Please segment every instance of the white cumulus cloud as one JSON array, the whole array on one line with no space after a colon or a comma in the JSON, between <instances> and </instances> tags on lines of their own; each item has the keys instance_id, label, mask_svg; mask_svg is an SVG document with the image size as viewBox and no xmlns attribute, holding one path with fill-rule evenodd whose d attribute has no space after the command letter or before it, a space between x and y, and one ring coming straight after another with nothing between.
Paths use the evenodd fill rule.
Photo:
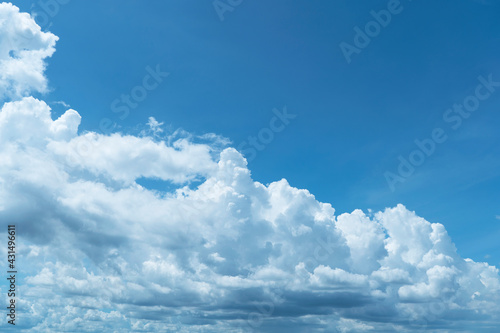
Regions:
<instances>
[{"instance_id":1,"label":"white cumulus cloud","mask_svg":"<svg viewBox=\"0 0 500 333\"><path fill-rule=\"evenodd\" d=\"M497 267L461 258L442 224L429 222L401 205L373 214L366 214L361 210L336 215L331 204L319 202L308 190L294 188L284 179L265 185L253 179L243 156L233 148L225 149L214 157L218 150L209 143L195 143L188 138L176 140L117 134L78 133L81 116L71 108L54 121L49 105L39 99L23 96L28 89L43 90L45 84L34 87L24 85L23 77L1 77L0 82L16 100L4 103L0 112L0 222L17 225L19 242L18 254L25 277L19 283L19 328L27 332L114 331L155 332L360 332L364 331L395 332L430 330L482 332L499 325L500 279ZM0 4L0 13L8 13L9 22L24 22L39 37L30 40L31 49L50 53L57 37L39 32L32 19L9 4ZM169 181L176 187L169 193L150 190L138 184L141 177ZM15 42L1 42L0 54L8 54ZM11 39L22 30L9 26ZM0 269L6 270L5 261L0 261ZM3 282L0 292L5 293L7 285ZM202 181L197 187L192 186L194 180ZM2 247L0 251L6 258L6 249ZM5 297L0 305L6 307Z\"/></svg>"},{"instance_id":2,"label":"white cumulus cloud","mask_svg":"<svg viewBox=\"0 0 500 333\"><path fill-rule=\"evenodd\" d=\"M54 34L40 31L42 30L27 13L20 13L18 8L9 3L0 3L0 101L6 98L15 99L23 96L27 96L30 92L46 92L47 88L47 81L44 75L45 65L45 58L50 57L55 51L55 44L58 39Z\"/></svg>"}]
</instances>

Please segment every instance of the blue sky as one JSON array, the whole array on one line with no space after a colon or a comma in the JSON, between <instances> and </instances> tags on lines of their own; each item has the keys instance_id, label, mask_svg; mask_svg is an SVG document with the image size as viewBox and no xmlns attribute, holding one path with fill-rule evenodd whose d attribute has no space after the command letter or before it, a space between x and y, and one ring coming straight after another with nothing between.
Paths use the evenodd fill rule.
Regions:
<instances>
[{"instance_id":1,"label":"blue sky","mask_svg":"<svg viewBox=\"0 0 500 333\"><path fill-rule=\"evenodd\" d=\"M442 118L445 111L471 94L478 83L477 77L491 75L500 82L500 67L498 63L500 28L495 17L499 6L493 2L471 1L452 2L402 1L400 13L392 15L391 22L348 64L339 46L342 41L354 45L355 26L363 27L373 19L369 12L387 9L387 0L364 3L307 1L260 3L244 1L233 10L224 12L221 22L212 3L154 1L145 6L137 1L110 2L87 4L70 1L46 24L46 15L37 20L61 38L47 72L53 91L46 100L63 100L77 110L86 110L80 130L97 130L103 116L116 121L123 131L132 131L152 115L160 122L198 134L213 132L230 139L236 146L268 125L273 108L287 107L289 113L299 116L249 164L256 180L266 183L285 178L294 186L308 189L321 201L332 203L340 213L359 208L376 210L403 203L431 221L444 223L463 256L499 265L500 253L496 245L500 230L498 216L499 154L500 91L495 92L455 131ZM395 191L391 191L384 176L385 171L397 172L399 154L407 158L416 147L413 140L429 138L435 127L444 128L450 136L405 183L397 183ZM146 67L157 65L171 75L123 120L111 111L110 103L142 81ZM21 10L46 13L40 5L29 1L17 1Z\"/></svg>"},{"instance_id":2,"label":"blue sky","mask_svg":"<svg viewBox=\"0 0 500 333\"><path fill-rule=\"evenodd\" d=\"M254 180L266 185L285 178L291 187L308 190L319 202L330 203L338 215L357 209L379 211L402 204L430 222L443 224L461 256L500 267L500 209L498 205L500 178L499 130L500 118L500 27L497 16L499 4L488 0L444 1L416 0L355 2L345 1L276 1L268 2L242 1L221 15L210 1L149 1L146 5L139 1L70 2L46 9L38 2L21 0L14 3L21 11L33 13L42 29L58 36L56 51L47 62L48 93L33 92L32 96L44 100L52 109L52 119L62 116L70 106L82 116L78 133L93 132L102 134L102 119L111 119L117 132L137 136L151 127L151 117L161 125L163 139L179 129L197 138L207 133L216 133L216 144L237 147L270 128L276 112L294 115L282 130L272 131L273 139L247 164ZM436 128L446 136L404 182L389 184L386 178L387 172L397 175L401 156L406 160L419 149L415 142L431 139ZM165 74L154 88L122 120L113 102L143 85L145 76L156 69ZM392 2L394 7L389 22L371 37L368 45L346 57L341 48L342 42L356 47L356 26L364 32L367 23L374 20L373 12L386 11ZM193 167L193 174L166 176L167 181L146 180L141 184L154 189L175 188L185 176L196 184L210 177L211 167L200 149L202 164L206 163L207 169ZM473 100L479 89L485 96L474 110L453 129L458 113L446 113L453 105ZM116 176L109 183L129 180ZM494 82L485 87L485 80Z\"/></svg>"}]
</instances>

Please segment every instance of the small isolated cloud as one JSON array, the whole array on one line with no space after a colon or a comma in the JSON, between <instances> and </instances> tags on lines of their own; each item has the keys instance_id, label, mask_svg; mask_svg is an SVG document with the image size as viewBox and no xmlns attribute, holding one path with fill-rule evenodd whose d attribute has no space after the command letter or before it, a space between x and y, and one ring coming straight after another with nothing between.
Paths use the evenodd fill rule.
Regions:
<instances>
[{"instance_id":1,"label":"small isolated cloud","mask_svg":"<svg viewBox=\"0 0 500 333\"><path fill-rule=\"evenodd\" d=\"M149 116L147 126L148 124L149 128L153 135L155 135L155 136L163 132L163 129L160 127L165 124L162 121L161 123L157 121L154 117L150 117Z\"/></svg>"},{"instance_id":2,"label":"small isolated cloud","mask_svg":"<svg viewBox=\"0 0 500 333\"><path fill-rule=\"evenodd\" d=\"M253 179L243 156L233 148L219 149L220 137L209 135L205 143L195 142L195 136L157 138L118 134L78 133L81 115L71 108L54 121L48 104L31 96L4 103L0 111L0 220L17 226L20 243L18 253L25 278L20 283L18 328L26 332L124 331L145 332L361 332L365 331L404 332L427 330L459 331L467 328L476 333L500 325L500 277L497 267L461 258L443 225L427 221L402 205L367 214L360 210L338 215L330 204L320 202L307 190L295 188L284 179L265 185ZM142 178L168 180L176 190L165 194L148 190L136 182ZM10 10L12 23L25 18L13 5L1 4L0 11ZM202 180L195 189L188 186L192 180ZM5 261L0 261L0 269L6 271ZM153 119L151 127L158 127L160 123ZM7 286L5 280L0 286L4 293ZM0 305L5 308L7 299L1 299ZM2 247L0 251L6 258L6 249Z\"/></svg>"},{"instance_id":3,"label":"small isolated cloud","mask_svg":"<svg viewBox=\"0 0 500 333\"><path fill-rule=\"evenodd\" d=\"M51 103L49 104L55 104L60 105L66 108L70 108L70 105L63 101L54 101Z\"/></svg>"}]
</instances>

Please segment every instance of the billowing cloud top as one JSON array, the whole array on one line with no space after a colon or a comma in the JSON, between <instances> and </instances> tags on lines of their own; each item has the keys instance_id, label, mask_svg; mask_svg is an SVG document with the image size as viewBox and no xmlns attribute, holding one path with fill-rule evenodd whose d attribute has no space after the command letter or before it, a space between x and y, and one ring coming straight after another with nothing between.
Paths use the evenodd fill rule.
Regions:
<instances>
[{"instance_id":1,"label":"billowing cloud top","mask_svg":"<svg viewBox=\"0 0 500 333\"><path fill-rule=\"evenodd\" d=\"M56 36L41 31L30 17L9 4L0 4L0 61L3 95L12 98L0 110L0 222L17 225L19 242L19 263L24 274L19 284L19 327L28 332L253 332L400 332L417 330L491 332L499 325L500 280L497 268L460 257L443 225L426 221L401 205L371 215L360 210L336 216L331 204L318 202L310 192L292 187L285 179L266 185L254 181L242 155L233 148L224 149L214 160L214 147L184 139L169 143L152 138L117 134L77 133L81 115L71 109L54 121L47 103L32 97L22 97L30 90L44 91L46 87L43 59L52 54ZM141 177L163 180L175 185L176 191L164 192L150 190L136 183ZM191 186L193 180L203 181L198 187ZM5 261L0 261L1 270L6 271ZM1 254L6 258L6 248L1 246Z\"/></svg>"},{"instance_id":2,"label":"billowing cloud top","mask_svg":"<svg viewBox=\"0 0 500 333\"><path fill-rule=\"evenodd\" d=\"M17 98L21 96L25 96L34 91L43 92L47 91L47 81L44 75L45 66L44 59L51 56L55 50L54 45L59 38L51 33L42 32L41 29L27 13L20 13L18 8L8 3L1 3L0 8L0 99L8 98Z\"/></svg>"}]
</instances>

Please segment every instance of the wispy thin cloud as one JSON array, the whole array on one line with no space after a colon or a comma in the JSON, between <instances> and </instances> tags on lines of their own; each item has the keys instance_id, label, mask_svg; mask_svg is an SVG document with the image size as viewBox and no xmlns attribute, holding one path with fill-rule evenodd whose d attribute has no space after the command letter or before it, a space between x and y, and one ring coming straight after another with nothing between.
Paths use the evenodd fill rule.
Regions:
<instances>
[{"instance_id":1,"label":"wispy thin cloud","mask_svg":"<svg viewBox=\"0 0 500 333\"><path fill-rule=\"evenodd\" d=\"M63 101L54 101L49 104L56 104L61 105L66 108L70 108L71 106L65 102Z\"/></svg>"}]
</instances>

